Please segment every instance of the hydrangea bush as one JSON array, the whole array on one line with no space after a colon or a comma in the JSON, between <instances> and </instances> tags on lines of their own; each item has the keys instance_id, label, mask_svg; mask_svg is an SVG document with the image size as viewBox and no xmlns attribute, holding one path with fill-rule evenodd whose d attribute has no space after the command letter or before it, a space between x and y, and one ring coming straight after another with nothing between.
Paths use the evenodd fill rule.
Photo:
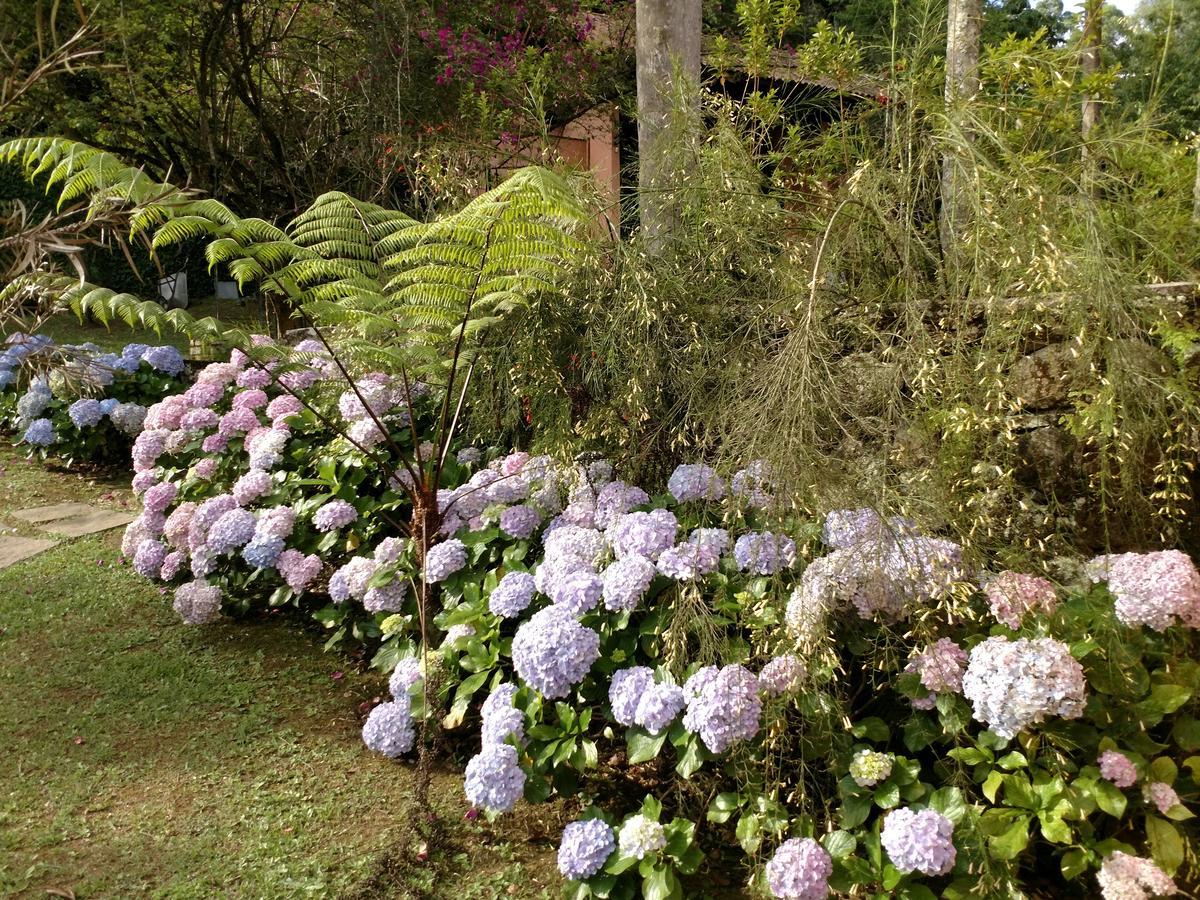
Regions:
<instances>
[{"instance_id":1,"label":"hydrangea bush","mask_svg":"<svg viewBox=\"0 0 1200 900\"><path fill-rule=\"evenodd\" d=\"M437 494L439 534L426 555L402 531L412 512L400 485L380 477L364 448L409 459L428 457L427 422L411 420L386 376L365 376L352 388L316 352L298 389L346 426L350 439L238 359L208 367L189 390L152 408L133 454L145 510L126 535L126 552L139 570L175 585L175 606L190 623L260 606L300 602L331 630L331 643L349 638L374 647L373 664L391 675L392 699L371 711L362 734L369 749L400 759L419 751L425 724L444 728L467 758L463 803L494 820L523 803L565 797L581 812L564 829L558 860L570 896L681 898L709 852L726 869L743 853L748 879L772 897L820 897L851 891L879 896L959 898L1014 895L1033 868L1062 894L1119 896L1130 885L1163 887L1187 867L1200 764L1195 619L1200 583L1188 557L1153 553L1105 557L1051 582L1040 575L986 571L954 542L868 510L837 510L820 522L784 513L761 463L726 477L703 465L683 467L658 494L617 480L610 465L465 449L451 453ZM423 652L416 596L436 595Z\"/></svg>"},{"instance_id":2,"label":"hydrangea bush","mask_svg":"<svg viewBox=\"0 0 1200 900\"><path fill-rule=\"evenodd\" d=\"M0 428L8 431L17 442L39 456L54 455L69 462L80 461L109 464L126 460L132 441L141 433L147 407L182 388L186 368L185 359L176 347L128 343L120 353L104 352L95 344L59 345L47 336L14 333L0 345Z\"/></svg>"}]
</instances>

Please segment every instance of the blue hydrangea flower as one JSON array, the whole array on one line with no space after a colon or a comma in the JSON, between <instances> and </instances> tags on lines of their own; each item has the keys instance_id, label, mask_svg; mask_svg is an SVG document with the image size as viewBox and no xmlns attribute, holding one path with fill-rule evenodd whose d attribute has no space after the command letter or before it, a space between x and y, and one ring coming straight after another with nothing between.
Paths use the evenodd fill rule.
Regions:
<instances>
[{"instance_id":1,"label":"blue hydrangea flower","mask_svg":"<svg viewBox=\"0 0 1200 900\"><path fill-rule=\"evenodd\" d=\"M210 551L215 554L226 553L245 546L254 536L256 521L254 514L247 510L236 508L225 513L214 522L208 534L207 541Z\"/></svg>"},{"instance_id":2,"label":"blue hydrangea flower","mask_svg":"<svg viewBox=\"0 0 1200 900\"><path fill-rule=\"evenodd\" d=\"M640 555L654 561L662 551L675 544L678 521L673 513L665 509L656 509L648 512L632 512L617 517L607 530L607 536L616 556Z\"/></svg>"},{"instance_id":3,"label":"blue hydrangea flower","mask_svg":"<svg viewBox=\"0 0 1200 900\"><path fill-rule=\"evenodd\" d=\"M657 735L667 729L685 706L685 698L682 690L678 685L667 683L657 683L648 686L638 703L635 715L635 723L651 734Z\"/></svg>"},{"instance_id":4,"label":"blue hydrangea flower","mask_svg":"<svg viewBox=\"0 0 1200 900\"><path fill-rule=\"evenodd\" d=\"M273 568L285 547L285 543L282 538L268 534L255 534L250 542L246 544L242 551L242 557L253 569L266 569Z\"/></svg>"},{"instance_id":5,"label":"blue hydrangea flower","mask_svg":"<svg viewBox=\"0 0 1200 900\"><path fill-rule=\"evenodd\" d=\"M516 505L505 509L501 514L499 524L502 531L511 536L518 539L527 539L532 535L541 521L542 517L540 512L532 506L526 505Z\"/></svg>"},{"instance_id":6,"label":"blue hydrangea flower","mask_svg":"<svg viewBox=\"0 0 1200 900\"><path fill-rule=\"evenodd\" d=\"M552 581L547 592L554 603L577 616L594 608L600 600L603 584L599 576L589 571L579 571L564 574Z\"/></svg>"},{"instance_id":7,"label":"blue hydrangea flower","mask_svg":"<svg viewBox=\"0 0 1200 900\"><path fill-rule=\"evenodd\" d=\"M363 726L362 733L364 744L371 750L391 758L399 757L412 749L415 737L415 730L411 713L411 707L407 694L392 701L379 704L372 710Z\"/></svg>"},{"instance_id":8,"label":"blue hydrangea flower","mask_svg":"<svg viewBox=\"0 0 1200 900\"><path fill-rule=\"evenodd\" d=\"M101 421L104 415L99 401L91 398L81 398L72 403L68 410L68 414L72 422L76 427L81 429L95 426Z\"/></svg>"},{"instance_id":9,"label":"blue hydrangea flower","mask_svg":"<svg viewBox=\"0 0 1200 900\"><path fill-rule=\"evenodd\" d=\"M566 696L574 685L582 681L599 656L599 634L579 624L571 614L561 607L551 606L536 613L518 628L512 644L512 661L517 674L528 684L548 699L559 699Z\"/></svg>"},{"instance_id":10,"label":"blue hydrangea flower","mask_svg":"<svg viewBox=\"0 0 1200 900\"><path fill-rule=\"evenodd\" d=\"M627 727L635 724L637 709L643 694L654 682L653 670L644 666L633 666L613 672L609 693L609 700L614 720Z\"/></svg>"},{"instance_id":11,"label":"blue hydrangea flower","mask_svg":"<svg viewBox=\"0 0 1200 900\"><path fill-rule=\"evenodd\" d=\"M524 743L524 713L512 705L519 688L515 684L505 683L496 687L481 707L481 741L483 745L506 743L511 737L518 743Z\"/></svg>"},{"instance_id":12,"label":"blue hydrangea flower","mask_svg":"<svg viewBox=\"0 0 1200 900\"><path fill-rule=\"evenodd\" d=\"M430 548L426 553L425 564L425 575L428 583L437 583L443 581L451 575L463 568L467 562L467 552L465 544L460 540L452 538Z\"/></svg>"},{"instance_id":13,"label":"blue hydrangea flower","mask_svg":"<svg viewBox=\"0 0 1200 900\"><path fill-rule=\"evenodd\" d=\"M147 349L141 358L156 370L171 376L176 376L182 373L185 367L185 362L182 354L177 348L167 345Z\"/></svg>"},{"instance_id":14,"label":"blue hydrangea flower","mask_svg":"<svg viewBox=\"0 0 1200 900\"><path fill-rule=\"evenodd\" d=\"M505 574L489 597L489 611L502 618L514 618L530 605L535 589L534 577L526 572L512 571Z\"/></svg>"},{"instance_id":15,"label":"blue hydrangea flower","mask_svg":"<svg viewBox=\"0 0 1200 900\"><path fill-rule=\"evenodd\" d=\"M17 402L17 412L20 422L29 422L40 417L51 401L52 395L48 387L36 383L31 385L25 394Z\"/></svg>"},{"instance_id":16,"label":"blue hydrangea flower","mask_svg":"<svg viewBox=\"0 0 1200 900\"><path fill-rule=\"evenodd\" d=\"M833 872L831 856L813 838L793 838L783 842L766 865L767 884L772 896L781 900L825 900L829 892L828 881Z\"/></svg>"},{"instance_id":17,"label":"blue hydrangea flower","mask_svg":"<svg viewBox=\"0 0 1200 900\"><path fill-rule=\"evenodd\" d=\"M120 403L108 414L110 419L115 426L127 435L134 436L140 432L147 412L145 407L136 403Z\"/></svg>"},{"instance_id":18,"label":"blue hydrangea flower","mask_svg":"<svg viewBox=\"0 0 1200 900\"><path fill-rule=\"evenodd\" d=\"M695 500L705 500L716 501L724 498L726 490L724 482L710 466L700 464L678 466L668 480L668 490L679 504Z\"/></svg>"},{"instance_id":19,"label":"blue hydrangea flower","mask_svg":"<svg viewBox=\"0 0 1200 900\"><path fill-rule=\"evenodd\" d=\"M99 401L99 407L103 415L107 416L111 416L112 412L119 406L120 401L115 398L106 398L106 399Z\"/></svg>"},{"instance_id":20,"label":"blue hydrangea flower","mask_svg":"<svg viewBox=\"0 0 1200 900\"><path fill-rule=\"evenodd\" d=\"M796 546L792 539L784 535L779 535L769 532L749 533L738 538L734 547L734 556L740 570L762 575L772 575L792 566L796 559Z\"/></svg>"},{"instance_id":21,"label":"blue hydrangea flower","mask_svg":"<svg viewBox=\"0 0 1200 900\"><path fill-rule=\"evenodd\" d=\"M389 690L393 697L407 696L411 688L422 680L421 660L417 657L407 657L398 662L389 679Z\"/></svg>"},{"instance_id":22,"label":"blue hydrangea flower","mask_svg":"<svg viewBox=\"0 0 1200 900\"><path fill-rule=\"evenodd\" d=\"M585 880L598 872L616 848L616 840L612 828L599 818L569 823L564 829L557 858L559 871L567 880Z\"/></svg>"},{"instance_id":23,"label":"blue hydrangea flower","mask_svg":"<svg viewBox=\"0 0 1200 900\"><path fill-rule=\"evenodd\" d=\"M35 446L49 446L57 441L57 436L53 424L49 418L39 418L31 422L24 432L23 438L26 443Z\"/></svg>"},{"instance_id":24,"label":"blue hydrangea flower","mask_svg":"<svg viewBox=\"0 0 1200 900\"><path fill-rule=\"evenodd\" d=\"M604 570L602 577L604 606L610 611L633 611L650 586L656 573L655 564L644 557L637 555L629 555L615 561Z\"/></svg>"},{"instance_id":25,"label":"blue hydrangea flower","mask_svg":"<svg viewBox=\"0 0 1200 900\"><path fill-rule=\"evenodd\" d=\"M706 673L704 679L698 679L699 672L686 684L687 710L683 724L686 729L698 734L711 752L722 753L738 740L750 740L758 732L762 707L758 691L758 679L744 667L735 664L723 667L714 674L710 671L700 670Z\"/></svg>"},{"instance_id":26,"label":"blue hydrangea flower","mask_svg":"<svg viewBox=\"0 0 1200 900\"><path fill-rule=\"evenodd\" d=\"M526 777L525 773L519 766L517 749L510 744L501 743L485 745L480 752L468 762L465 772L465 786L466 796L473 806L500 813L510 812L523 794Z\"/></svg>"},{"instance_id":27,"label":"blue hydrangea flower","mask_svg":"<svg viewBox=\"0 0 1200 900\"><path fill-rule=\"evenodd\" d=\"M0 366L0 390L6 389L12 385L16 379L16 374L14 370L10 368Z\"/></svg>"}]
</instances>

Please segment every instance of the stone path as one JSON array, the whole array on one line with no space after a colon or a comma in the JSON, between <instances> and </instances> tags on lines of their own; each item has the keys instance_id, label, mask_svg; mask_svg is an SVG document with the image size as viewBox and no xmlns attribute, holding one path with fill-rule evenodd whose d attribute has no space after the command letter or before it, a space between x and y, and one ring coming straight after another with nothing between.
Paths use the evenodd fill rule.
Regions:
<instances>
[{"instance_id":1,"label":"stone path","mask_svg":"<svg viewBox=\"0 0 1200 900\"><path fill-rule=\"evenodd\" d=\"M11 513L12 518L22 521L48 534L70 538L79 537L126 525L136 517L132 513L100 508L77 502L67 502L53 505L16 511ZM8 536L0 536L0 570L58 545L58 540Z\"/></svg>"}]
</instances>

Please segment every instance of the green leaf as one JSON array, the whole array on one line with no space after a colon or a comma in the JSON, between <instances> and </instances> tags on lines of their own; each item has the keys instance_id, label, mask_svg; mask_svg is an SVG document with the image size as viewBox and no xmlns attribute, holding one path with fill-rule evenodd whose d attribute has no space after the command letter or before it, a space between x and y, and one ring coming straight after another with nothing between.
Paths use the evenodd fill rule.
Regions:
<instances>
[{"instance_id":1,"label":"green leaf","mask_svg":"<svg viewBox=\"0 0 1200 900\"><path fill-rule=\"evenodd\" d=\"M707 820L716 823L724 823L730 819L739 806L739 795L731 792L725 792L717 795L710 804L707 813Z\"/></svg>"},{"instance_id":2,"label":"green leaf","mask_svg":"<svg viewBox=\"0 0 1200 900\"><path fill-rule=\"evenodd\" d=\"M1099 808L1110 816L1121 818L1125 812L1127 800L1123 792L1114 785L1104 780L1098 780L1090 789L1090 793Z\"/></svg>"},{"instance_id":3,"label":"green leaf","mask_svg":"<svg viewBox=\"0 0 1200 900\"><path fill-rule=\"evenodd\" d=\"M1149 725L1157 724L1165 716L1178 710L1192 696L1192 689L1180 685L1168 684L1158 684L1151 687L1150 694L1146 699L1135 705L1135 710L1143 721Z\"/></svg>"},{"instance_id":4,"label":"green leaf","mask_svg":"<svg viewBox=\"0 0 1200 900\"><path fill-rule=\"evenodd\" d=\"M626 739L629 764L637 764L646 762L657 757L667 739L666 731L658 735L650 735L640 729L630 728L626 734Z\"/></svg>"},{"instance_id":5,"label":"green leaf","mask_svg":"<svg viewBox=\"0 0 1200 900\"><path fill-rule=\"evenodd\" d=\"M1174 761L1167 757L1159 757L1151 761L1149 769L1151 780L1173 784L1178 774L1178 769Z\"/></svg>"},{"instance_id":6,"label":"green leaf","mask_svg":"<svg viewBox=\"0 0 1200 900\"><path fill-rule=\"evenodd\" d=\"M847 797L844 801L839 816L839 823L843 829L851 830L857 827L867 820L872 810L872 800L870 795L865 796Z\"/></svg>"},{"instance_id":7,"label":"green leaf","mask_svg":"<svg viewBox=\"0 0 1200 900\"><path fill-rule=\"evenodd\" d=\"M967 805L959 788L952 786L947 786L935 790L929 799L929 806L946 817L953 823L957 825L965 815L967 810Z\"/></svg>"},{"instance_id":8,"label":"green leaf","mask_svg":"<svg viewBox=\"0 0 1200 900\"><path fill-rule=\"evenodd\" d=\"M1004 774L998 770L992 770L982 785L982 791L985 797L991 802L996 802L997 793L1004 780Z\"/></svg>"},{"instance_id":9,"label":"green leaf","mask_svg":"<svg viewBox=\"0 0 1200 900\"><path fill-rule=\"evenodd\" d=\"M1184 843L1178 831L1169 821L1148 814L1145 819L1147 839L1150 845L1154 861L1169 874L1174 874L1184 860Z\"/></svg>"},{"instance_id":10,"label":"green leaf","mask_svg":"<svg viewBox=\"0 0 1200 900\"><path fill-rule=\"evenodd\" d=\"M894 783L885 782L874 790L873 797L874 801L881 809L890 809L899 805L900 801L900 793L899 786Z\"/></svg>"},{"instance_id":11,"label":"green leaf","mask_svg":"<svg viewBox=\"0 0 1200 900\"><path fill-rule=\"evenodd\" d=\"M1067 844L1072 843L1074 836L1071 828L1059 816L1050 814L1039 814L1039 822L1043 836L1048 840L1055 843Z\"/></svg>"},{"instance_id":12,"label":"green leaf","mask_svg":"<svg viewBox=\"0 0 1200 900\"><path fill-rule=\"evenodd\" d=\"M1073 849L1065 852L1060 862L1061 871L1064 877L1069 880L1077 878L1089 869L1087 855L1082 849Z\"/></svg>"},{"instance_id":13,"label":"green leaf","mask_svg":"<svg viewBox=\"0 0 1200 900\"><path fill-rule=\"evenodd\" d=\"M684 747L680 754L676 767L677 773L686 780L699 769L701 768L705 760L704 750L699 740L693 737Z\"/></svg>"},{"instance_id":14,"label":"green leaf","mask_svg":"<svg viewBox=\"0 0 1200 900\"><path fill-rule=\"evenodd\" d=\"M989 838L988 843L993 855L1002 860L1013 859L1021 853L1027 845L1029 840L1028 826L1029 818L1025 816L1020 816L1004 831L998 835Z\"/></svg>"},{"instance_id":15,"label":"green leaf","mask_svg":"<svg viewBox=\"0 0 1200 900\"><path fill-rule=\"evenodd\" d=\"M1024 755L1018 751L1011 751L1000 758L996 763L1003 769L1011 771L1028 765L1028 761Z\"/></svg>"},{"instance_id":16,"label":"green leaf","mask_svg":"<svg viewBox=\"0 0 1200 900\"><path fill-rule=\"evenodd\" d=\"M886 742L890 737L890 729L884 721L877 717L866 717L852 727L852 733L855 737L878 743Z\"/></svg>"},{"instance_id":17,"label":"green leaf","mask_svg":"<svg viewBox=\"0 0 1200 900\"><path fill-rule=\"evenodd\" d=\"M642 894L645 900L675 900L682 897L682 889L672 869L668 867L661 867L653 870L649 875L644 878L642 886Z\"/></svg>"},{"instance_id":18,"label":"green leaf","mask_svg":"<svg viewBox=\"0 0 1200 900\"><path fill-rule=\"evenodd\" d=\"M973 747L964 747L951 750L947 755L952 758L966 765L975 765L987 761L991 759L990 755L984 751Z\"/></svg>"},{"instance_id":19,"label":"green leaf","mask_svg":"<svg viewBox=\"0 0 1200 900\"><path fill-rule=\"evenodd\" d=\"M833 859L843 859L851 855L857 847L857 839L849 832L842 830L838 830L826 834L821 838L820 843Z\"/></svg>"},{"instance_id":20,"label":"green leaf","mask_svg":"<svg viewBox=\"0 0 1200 900\"><path fill-rule=\"evenodd\" d=\"M747 813L740 818L735 831L735 836L745 853L752 854L756 852L761 842L761 824L758 815Z\"/></svg>"},{"instance_id":21,"label":"green leaf","mask_svg":"<svg viewBox=\"0 0 1200 900\"><path fill-rule=\"evenodd\" d=\"M1187 752L1194 752L1200 749L1200 720L1190 716L1182 716L1175 723L1172 729L1171 736L1178 747Z\"/></svg>"},{"instance_id":22,"label":"green leaf","mask_svg":"<svg viewBox=\"0 0 1200 900\"><path fill-rule=\"evenodd\" d=\"M903 741L906 748L911 752L917 752L927 747L941 736L941 731L927 715L917 715L909 719L905 724L903 730Z\"/></svg>"}]
</instances>

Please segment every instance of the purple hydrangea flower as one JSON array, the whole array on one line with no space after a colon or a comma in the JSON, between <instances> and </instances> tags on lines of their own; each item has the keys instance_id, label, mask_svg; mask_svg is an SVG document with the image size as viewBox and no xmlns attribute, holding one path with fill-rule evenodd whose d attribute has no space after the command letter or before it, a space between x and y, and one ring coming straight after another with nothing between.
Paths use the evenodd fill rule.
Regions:
<instances>
[{"instance_id":1,"label":"purple hydrangea flower","mask_svg":"<svg viewBox=\"0 0 1200 900\"><path fill-rule=\"evenodd\" d=\"M236 383L238 387L253 389L261 389L266 387L271 383L272 377L271 373L265 369L255 367L245 369L237 375Z\"/></svg>"},{"instance_id":2,"label":"purple hydrangea flower","mask_svg":"<svg viewBox=\"0 0 1200 900\"><path fill-rule=\"evenodd\" d=\"M636 555L629 555L615 561L604 570L602 577L604 606L610 611L633 611L652 583L656 572L655 564L644 557Z\"/></svg>"},{"instance_id":3,"label":"purple hydrangea flower","mask_svg":"<svg viewBox=\"0 0 1200 900\"><path fill-rule=\"evenodd\" d=\"M280 538L285 540L290 537L294 529L295 521L295 511L289 506L277 506L264 509L257 514L256 537L263 536L271 536Z\"/></svg>"},{"instance_id":4,"label":"purple hydrangea flower","mask_svg":"<svg viewBox=\"0 0 1200 900\"><path fill-rule=\"evenodd\" d=\"M656 509L648 512L626 513L616 518L608 528L606 534L616 556L621 557L636 555L656 560L659 554L674 544L679 522L673 513L665 509Z\"/></svg>"},{"instance_id":5,"label":"purple hydrangea flower","mask_svg":"<svg viewBox=\"0 0 1200 900\"><path fill-rule=\"evenodd\" d=\"M726 490L724 482L711 467L701 464L685 464L677 467L668 479L668 490L678 503L684 503L694 500L718 501L725 496Z\"/></svg>"},{"instance_id":6,"label":"purple hydrangea flower","mask_svg":"<svg viewBox=\"0 0 1200 900\"><path fill-rule=\"evenodd\" d=\"M166 481L147 488L143 497L143 506L147 511L158 514L165 513L178 496L178 485L172 482Z\"/></svg>"},{"instance_id":7,"label":"purple hydrangea flower","mask_svg":"<svg viewBox=\"0 0 1200 900\"><path fill-rule=\"evenodd\" d=\"M770 508L774 500L770 468L764 460L755 460L734 474L730 484L731 492L734 496L741 498L751 506L762 509Z\"/></svg>"},{"instance_id":8,"label":"purple hydrangea flower","mask_svg":"<svg viewBox=\"0 0 1200 900\"><path fill-rule=\"evenodd\" d=\"M358 515L356 508L345 500L335 499L322 505L313 515L313 525L318 531L325 532L335 531L355 521Z\"/></svg>"},{"instance_id":9,"label":"purple hydrangea flower","mask_svg":"<svg viewBox=\"0 0 1200 900\"><path fill-rule=\"evenodd\" d=\"M288 549L282 552L276 563L276 567L288 586L298 593L302 593L320 573L323 567L321 559L316 554L304 555L300 550Z\"/></svg>"},{"instance_id":10,"label":"purple hydrangea flower","mask_svg":"<svg viewBox=\"0 0 1200 900\"><path fill-rule=\"evenodd\" d=\"M904 536L915 534L915 525L910 520L899 517L885 519L870 507L848 510L836 510L829 513L823 526L822 540L828 546L837 550L845 550L867 543L887 545Z\"/></svg>"},{"instance_id":11,"label":"purple hydrangea flower","mask_svg":"<svg viewBox=\"0 0 1200 900\"><path fill-rule=\"evenodd\" d=\"M274 489L274 483L270 474L262 471L252 470L241 476L234 484L231 492L240 505L247 505L255 500L268 494Z\"/></svg>"},{"instance_id":12,"label":"purple hydrangea flower","mask_svg":"<svg viewBox=\"0 0 1200 900\"><path fill-rule=\"evenodd\" d=\"M512 659L515 670L522 679L548 699L559 699L566 696L572 687L583 679L599 656L599 634L579 624L573 616L561 607L551 606L536 613L518 628L512 644Z\"/></svg>"},{"instance_id":13,"label":"purple hydrangea flower","mask_svg":"<svg viewBox=\"0 0 1200 900\"><path fill-rule=\"evenodd\" d=\"M502 618L514 618L530 605L535 590L534 577L527 572L511 571L504 575L489 597L489 611Z\"/></svg>"},{"instance_id":14,"label":"purple hydrangea flower","mask_svg":"<svg viewBox=\"0 0 1200 900\"><path fill-rule=\"evenodd\" d=\"M407 585L405 581L396 579L384 585L367 588L362 597L362 602L365 610L370 613L387 612L398 612L402 610L404 602L407 596Z\"/></svg>"},{"instance_id":15,"label":"purple hydrangea flower","mask_svg":"<svg viewBox=\"0 0 1200 900\"><path fill-rule=\"evenodd\" d=\"M771 532L756 533L752 532L738 537L734 547L734 557L740 570L760 575L772 575L792 566L796 560L796 546L792 539L784 535L777 535Z\"/></svg>"},{"instance_id":16,"label":"purple hydrangea flower","mask_svg":"<svg viewBox=\"0 0 1200 900\"><path fill-rule=\"evenodd\" d=\"M954 825L949 819L932 809L915 812L907 808L894 809L886 815L880 838L889 858L898 871L905 873L916 871L932 876L947 874L956 862L956 850L952 838Z\"/></svg>"},{"instance_id":17,"label":"purple hydrangea flower","mask_svg":"<svg viewBox=\"0 0 1200 900\"><path fill-rule=\"evenodd\" d=\"M589 571L578 571L564 574L552 581L547 592L553 602L577 617L594 608L600 600L603 584L599 576Z\"/></svg>"},{"instance_id":18,"label":"purple hydrangea flower","mask_svg":"<svg viewBox=\"0 0 1200 900\"><path fill-rule=\"evenodd\" d=\"M517 505L505 509L501 514L499 524L502 531L517 539L527 539L534 533L542 518L541 513L534 507L527 505Z\"/></svg>"},{"instance_id":19,"label":"purple hydrangea flower","mask_svg":"<svg viewBox=\"0 0 1200 900\"><path fill-rule=\"evenodd\" d=\"M618 516L628 513L636 507L649 502L649 496L644 490L621 481L613 481L603 486L596 496L592 512L593 523L598 528L607 528Z\"/></svg>"},{"instance_id":20,"label":"purple hydrangea flower","mask_svg":"<svg viewBox=\"0 0 1200 900\"><path fill-rule=\"evenodd\" d=\"M1117 787L1124 789L1133 785L1137 779L1137 771L1135 765L1126 755L1117 751L1107 750L1100 755L1098 762L1101 776L1111 782Z\"/></svg>"},{"instance_id":21,"label":"purple hydrangea flower","mask_svg":"<svg viewBox=\"0 0 1200 900\"><path fill-rule=\"evenodd\" d=\"M637 706L634 719L635 723L651 734L657 735L668 728L685 706L683 690L675 684L665 683L649 684L642 694Z\"/></svg>"},{"instance_id":22,"label":"purple hydrangea flower","mask_svg":"<svg viewBox=\"0 0 1200 900\"><path fill-rule=\"evenodd\" d=\"M524 743L524 713L512 705L519 688L515 684L507 683L497 686L481 706L481 741L483 745L506 743L511 737L518 743Z\"/></svg>"},{"instance_id":23,"label":"purple hydrangea flower","mask_svg":"<svg viewBox=\"0 0 1200 900\"><path fill-rule=\"evenodd\" d=\"M266 409L266 415L273 423L297 414L303 410L303 403L297 398L288 394L277 397L270 401Z\"/></svg>"},{"instance_id":24,"label":"purple hydrangea flower","mask_svg":"<svg viewBox=\"0 0 1200 900\"><path fill-rule=\"evenodd\" d=\"M136 572L146 578L155 579L159 578L167 552L166 545L159 540L151 539L145 539L140 542L133 559L133 567Z\"/></svg>"},{"instance_id":25,"label":"purple hydrangea flower","mask_svg":"<svg viewBox=\"0 0 1200 900\"><path fill-rule=\"evenodd\" d=\"M443 581L451 575L465 567L467 563L467 552L465 544L460 540L452 538L430 548L426 553L425 564L425 578L430 583L437 583Z\"/></svg>"},{"instance_id":26,"label":"purple hydrangea flower","mask_svg":"<svg viewBox=\"0 0 1200 900\"><path fill-rule=\"evenodd\" d=\"M171 551L164 558L162 566L159 574L159 578L164 581L172 581L181 570L186 560L185 554L179 551Z\"/></svg>"},{"instance_id":27,"label":"purple hydrangea flower","mask_svg":"<svg viewBox=\"0 0 1200 900\"><path fill-rule=\"evenodd\" d=\"M507 743L485 745L467 764L465 772L465 786L466 796L473 806L501 813L510 812L523 794L526 777L525 772L519 767L517 748Z\"/></svg>"},{"instance_id":28,"label":"purple hydrangea flower","mask_svg":"<svg viewBox=\"0 0 1200 900\"><path fill-rule=\"evenodd\" d=\"M372 710L363 726L362 733L364 744L371 750L390 758L395 758L409 752L413 746L415 735L410 703L406 694L400 699L379 704Z\"/></svg>"},{"instance_id":29,"label":"purple hydrangea flower","mask_svg":"<svg viewBox=\"0 0 1200 900\"><path fill-rule=\"evenodd\" d=\"M683 724L687 730L698 734L711 752L721 754L737 741L750 739L758 732L762 706L758 691L758 679L744 667L735 664L723 667L713 675L698 680L699 671L686 685L687 709Z\"/></svg>"},{"instance_id":30,"label":"purple hydrangea flower","mask_svg":"<svg viewBox=\"0 0 1200 900\"><path fill-rule=\"evenodd\" d=\"M209 548L213 554L226 553L244 546L253 538L256 525L254 514L247 510L237 508L223 514L213 525L209 531L207 542Z\"/></svg>"},{"instance_id":31,"label":"purple hydrangea flower","mask_svg":"<svg viewBox=\"0 0 1200 900\"><path fill-rule=\"evenodd\" d=\"M219 618L222 595L220 589L201 580L185 583L175 590L173 608L186 624L207 624Z\"/></svg>"},{"instance_id":32,"label":"purple hydrangea flower","mask_svg":"<svg viewBox=\"0 0 1200 900\"><path fill-rule=\"evenodd\" d=\"M1082 667L1073 657L1065 644L1050 638L1008 640L1003 637L991 637L972 649L962 683L963 693L974 705L974 718L987 724L996 734L1009 739L1031 724L1042 721L1048 714L1075 719L1082 714L1086 699L1086 682Z\"/></svg>"},{"instance_id":33,"label":"purple hydrangea flower","mask_svg":"<svg viewBox=\"0 0 1200 900\"><path fill-rule=\"evenodd\" d=\"M76 428L87 428L95 426L102 420L103 416L99 401L91 398L82 398L72 403L68 410L69 418Z\"/></svg>"},{"instance_id":34,"label":"purple hydrangea flower","mask_svg":"<svg viewBox=\"0 0 1200 900\"><path fill-rule=\"evenodd\" d=\"M614 720L620 724L629 727L635 724L638 705L647 689L654 684L654 674L650 668L643 666L634 666L618 670L613 673L609 691L609 698Z\"/></svg>"},{"instance_id":35,"label":"purple hydrangea flower","mask_svg":"<svg viewBox=\"0 0 1200 900\"><path fill-rule=\"evenodd\" d=\"M941 638L916 655L909 665L909 670L918 672L922 686L934 694L945 693L960 693L962 689L962 680L968 661L967 654L955 642L948 638Z\"/></svg>"},{"instance_id":36,"label":"purple hydrangea flower","mask_svg":"<svg viewBox=\"0 0 1200 900\"><path fill-rule=\"evenodd\" d=\"M190 501L186 501L178 506L166 519L164 523L164 535L169 545L177 549L188 549L188 534L191 521L198 507L197 503Z\"/></svg>"},{"instance_id":37,"label":"purple hydrangea flower","mask_svg":"<svg viewBox=\"0 0 1200 900\"><path fill-rule=\"evenodd\" d=\"M1171 785L1160 781L1154 781L1146 784L1144 790L1145 799L1156 807L1161 814L1165 815L1181 803L1179 796Z\"/></svg>"},{"instance_id":38,"label":"purple hydrangea flower","mask_svg":"<svg viewBox=\"0 0 1200 900\"><path fill-rule=\"evenodd\" d=\"M557 858L559 871L567 880L585 880L598 873L617 846L612 828L598 818L569 823L564 829Z\"/></svg>"},{"instance_id":39,"label":"purple hydrangea flower","mask_svg":"<svg viewBox=\"0 0 1200 900\"><path fill-rule=\"evenodd\" d=\"M196 507L188 522L188 532L187 539L189 549L193 551L206 544L210 530L216 521L226 513L239 507L236 501L230 494L219 494L204 501Z\"/></svg>"},{"instance_id":40,"label":"purple hydrangea flower","mask_svg":"<svg viewBox=\"0 0 1200 900\"><path fill-rule=\"evenodd\" d=\"M833 871L832 860L828 853L813 838L791 838L780 845L766 865L767 884L772 896L784 900L824 900L829 894L828 881Z\"/></svg>"},{"instance_id":41,"label":"purple hydrangea flower","mask_svg":"<svg viewBox=\"0 0 1200 900\"><path fill-rule=\"evenodd\" d=\"M182 354L175 346L165 345L148 348L142 356L143 360L156 370L171 376L179 376L185 368L185 362Z\"/></svg>"}]
</instances>

